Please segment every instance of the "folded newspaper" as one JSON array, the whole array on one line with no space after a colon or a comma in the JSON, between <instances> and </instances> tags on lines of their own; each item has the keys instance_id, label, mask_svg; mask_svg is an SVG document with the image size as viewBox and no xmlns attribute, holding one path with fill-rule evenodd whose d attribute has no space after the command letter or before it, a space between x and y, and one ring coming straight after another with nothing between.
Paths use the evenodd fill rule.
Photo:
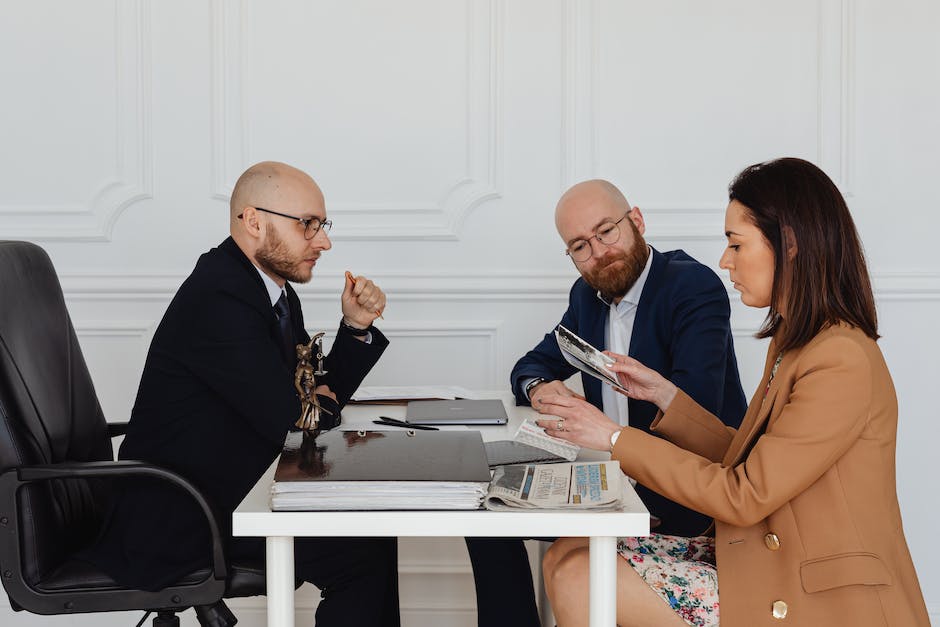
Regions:
<instances>
[{"instance_id":1,"label":"folded newspaper","mask_svg":"<svg viewBox=\"0 0 940 627\"><path fill-rule=\"evenodd\" d=\"M616 361L604 354L571 331L559 323L555 331L556 340L564 358L570 364L583 372L595 377L617 389L626 390L619 382L614 373L608 370L607 366L612 365Z\"/></svg>"},{"instance_id":2,"label":"folded newspaper","mask_svg":"<svg viewBox=\"0 0 940 627\"><path fill-rule=\"evenodd\" d=\"M576 459L580 451L580 447L570 442L549 435L532 419L526 419L520 425L513 438L514 441L538 448L558 456L570 462Z\"/></svg>"},{"instance_id":3,"label":"folded newspaper","mask_svg":"<svg viewBox=\"0 0 940 627\"><path fill-rule=\"evenodd\" d=\"M490 510L514 511L522 509L557 510L596 510L600 511L617 510L622 507L623 475L616 461L588 462L513 465L496 467L483 507Z\"/></svg>"}]
</instances>

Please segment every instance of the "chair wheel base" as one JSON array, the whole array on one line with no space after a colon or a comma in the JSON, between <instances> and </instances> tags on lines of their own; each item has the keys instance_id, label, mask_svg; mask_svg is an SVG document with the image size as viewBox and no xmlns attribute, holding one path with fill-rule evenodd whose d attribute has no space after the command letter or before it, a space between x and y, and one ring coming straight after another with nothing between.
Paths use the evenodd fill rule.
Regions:
<instances>
[{"instance_id":1,"label":"chair wheel base","mask_svg":"<svg viewBox=\"0 0 940 627\"><path fill-rule=\"evenodd\" d=\"M159 611L152 621L152 627L180 627L180 621L178 616L173 611Z\"/></svg>"},{"instance_id":2,"label":"chair wheel base","mask_svg":"<svg viewBox=\"0 0 940 627\"><path fill-rule=\"evenodd\" d=\"M210 605L195 606L195 611L198 622L203 627L233 627L239 621L223 601L219 601Z\"/></svg>"}]
</instances>

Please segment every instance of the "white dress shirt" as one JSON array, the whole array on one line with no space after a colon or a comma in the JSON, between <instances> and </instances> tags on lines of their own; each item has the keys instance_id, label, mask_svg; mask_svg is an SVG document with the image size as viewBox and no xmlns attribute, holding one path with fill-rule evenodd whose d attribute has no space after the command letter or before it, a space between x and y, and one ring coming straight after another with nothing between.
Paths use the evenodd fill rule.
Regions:
<instances>
[{"instance_id":1,"label":"white dress shirt","mask_svg":"<svg viewBox=\"0 0 940 627\"><path fill-rule=\"evenodd\" d=\"M259 268L254 266L261 277L270 298L272 308L276 304L282 294L286 294L286 289L279 286L277 284L274 280Z\"/></svg>"},{"instance_id":2,"label":"white dress shirt","mask_svg":"<svg viewBox=\"0 0 940 627\"><path fill-rule=\"evenodd\" d=\"M637 307L648 276L652 261L652 251L650 251L644 269L634 284L617 304L603 299L598 291L597 297L609 307L608 319L605 330L605 346L607 350L628 356ZM629 417L628 398L617 392L610 386L602 383L602 400L604 413L614 421L625 427L629 424Z\"/></svg>"}]
</instances>

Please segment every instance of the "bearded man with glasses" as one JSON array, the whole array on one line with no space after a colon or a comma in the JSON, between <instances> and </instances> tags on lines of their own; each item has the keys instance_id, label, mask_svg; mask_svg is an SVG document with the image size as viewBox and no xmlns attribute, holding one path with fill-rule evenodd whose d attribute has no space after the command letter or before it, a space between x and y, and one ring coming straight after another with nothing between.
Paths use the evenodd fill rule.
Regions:
<instances>
[{"instance_id":1,"label":"bearded man with glasses","mask_svg":"<svg viewBox=\"0 0 940 627\"><path fill-rule=\"evenodd\" d=\"M570 291L568 308L559 322L597 348L632 356L667 377L730 427L739 426L747 407L739 378L729 322L730 307L726 289L717 275L681 250L659 252L644 241L645 221L639 207L631 207L620 190L607 180L591 180L574 185L559 199L554 218L567 254L581 275ZM479 626L539 626L528 560L521 539L467 538L477 591ZM540 343L517 362L511 374L511 385L518 404L537 406L540 394L560 394L585 398L619 423L648 430L658 410L652 403L627 398L590 376L582 373L583 397L563 383L578 371L563 358L551 329ZM638 484L635 488L652 515L656 532L691 537L705 534L712 521Z\"/></svg>"},{"instance_id":2,"label":"bearded man with glasses","mask_svg":"<svg viewBox=\"0 0 940 627\"><path fill-rule=\"evenodd\" d=\"M147 461L174 470L197 485L216 510L227 541L226 554L231 561L265 564L264 538L232 538L231 513L283 449L286 434L301 414L301 402L295 390L296 344L309 342L299 300L290 282L307 283L321 255L332 248L323 193L309 175L284 163L264 162L250 167L236 182L230 204L230 237L202 256L173 299L154 335L119 458ZM87 558L124 585L153 590L209 563L209 536L204 516L181 490L162 484L120 492L109 514L110 524ZM296 576L319 587L323 597L316 611L317 626L398 626L399 618L396 539L298 538L294 544ZM341 298L342 318L316 392L320 405L331 412L321 417L321 428L336 426L342 408L384 351L389 341L372 324L387 303L383 291L366 277L347 275Z\"/></svg>"}]
</instances>

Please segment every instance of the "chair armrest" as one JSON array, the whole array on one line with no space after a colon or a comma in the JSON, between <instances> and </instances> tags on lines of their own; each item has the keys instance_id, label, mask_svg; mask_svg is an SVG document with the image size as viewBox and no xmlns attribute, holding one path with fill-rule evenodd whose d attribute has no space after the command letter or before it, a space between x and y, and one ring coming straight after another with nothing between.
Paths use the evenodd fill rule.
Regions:
<instances>
[{"instance_id":1,"label":"chair armrest","mask_svg":"<svg viewBox=\"0 0 940 627\"><path fill-rule=\"evenodd\" d=\"M19 518L17 493L24 485L35 482L67 478L105 478L142 476L160 479L175 484L189 494L202 510L206 517L212 539L212 569L216 579L225 580L227 575L227 567L225 559L222 540L217 519L209 503L195 485L177 473L155 465L135 460L118 460L120 461L79 462L45 465L25 466L8 470L0 475L0 522L4 527L8 524L16 525ZM0 547L0 554L7 553Z\"/></svg>"},{"instance_id":2,"label":"chair armrest","mask_svg":"<svg viewBox=\"0 0 940 627\"><path fill-rule=\"evenodd\" d=\"M128 422L117 422L113 423L107 423L108 434L109 438L112 438L126 435L128 426Z\"/></svg>"}]
</instances>

